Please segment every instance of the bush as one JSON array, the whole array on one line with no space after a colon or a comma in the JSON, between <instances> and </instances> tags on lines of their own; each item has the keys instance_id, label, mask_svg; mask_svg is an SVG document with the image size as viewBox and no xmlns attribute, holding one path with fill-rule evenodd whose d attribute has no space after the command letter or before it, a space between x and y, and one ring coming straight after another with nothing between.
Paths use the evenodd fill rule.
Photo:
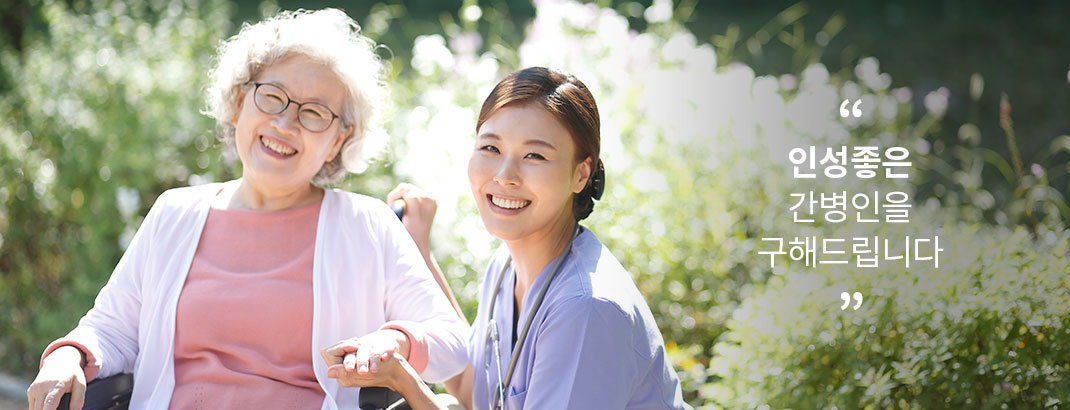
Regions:
<instances>
[{"instance_id":1,"label":"bush","mask_svg":"<svg viewBox=\"0 0 1070 410\"><path fill-rule=\"evenodd\" d=\"M105 283L131 236L157 195L168 188L233 176L233 171L218 153L210 119L200 114L205 73L216 43L229 29L227 6L216 0L144 3L113 0L79 3L80 11L71 10L66 1L45 1L34 8L46 30L27 34L21 55L8 48L0 49L1 74L14 86L0 97L0 226L0 318L0 369L32 376L45 345L74 327Z\"/></svg>"},{"instance_id":2,"label":"bush","mask_svg":"<svg viewBox=\"0 0 1070 410\"><path fill-rule=\"evenodd\" d=\"M720 380L707 386L706 396L727 408L890 408L913 409L955 408L988 409L1067 408L1070 397L1070 290L1066 285L1069 264L1067 236L1048 232L1036 241L1024 230L960 225L948 229L940 239L949 260L942 261L939 269L888 267L872 270L835 269L818 272L800 268L770 279L764 292L744 301L728 323L728 332L715 347L711 371ZM840 291L860 291L867 297L859 310L839 310Z\"/></svg>"}]
</instances>

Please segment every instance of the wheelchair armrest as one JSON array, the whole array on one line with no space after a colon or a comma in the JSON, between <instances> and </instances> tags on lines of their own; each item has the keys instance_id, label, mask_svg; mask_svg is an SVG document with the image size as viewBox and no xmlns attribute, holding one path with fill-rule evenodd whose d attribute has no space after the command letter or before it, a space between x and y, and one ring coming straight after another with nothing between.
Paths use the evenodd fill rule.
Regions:
<instances>
[{"instance_id":1,"label":"wheelchair armrest","mask_svg":"<svg viewBox=\"0 0 1070 410\"><path fill-rule=\"evenodd\" d=\"M402 396L396 392L385 387L363 387L360 391L358 405L361 410L408 410L409 407Z\"/></svg>"},{"instance_id":2,"label":"wheelchair armrest","mask_svg":"<svg viewBox=\"0 0 1070 410\"><path fill-rule=\"evenodd\" d=\"M133 374L123 373L96 380L88 383L83 410L123 410L128 408L133 388ZM367 387L361 389L359 400L359 406L361 410L404 409L408 408L403 399L398 393L384 387ZM62 397L57 410L69 410L70 402L70 392Z\"/></svg>"},{"instance_id":3,"label":"wheelchair armrest","mask_svg":"<svg viewBox=\"0 0 1070 410\"><path fill-rule=\"evenodd\" d=\"M134 379L131 373L123 373L103 378L94 380L87 385L83 410L108 410L113 409L122 410L128 408L132 392ZM57 410L69 410L70 402L70 392L62 397Z\"/></svg>"}]
</instances>

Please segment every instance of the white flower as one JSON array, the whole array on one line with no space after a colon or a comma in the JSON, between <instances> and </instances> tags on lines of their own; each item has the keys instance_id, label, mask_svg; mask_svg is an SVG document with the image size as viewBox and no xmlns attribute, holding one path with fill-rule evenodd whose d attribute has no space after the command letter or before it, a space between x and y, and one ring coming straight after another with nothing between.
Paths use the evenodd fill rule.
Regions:
<instances>
[{"instance_id":1,"label":"white flower","mask_svg":"<svg viewBox=\"0 0 1070 410\"><path fill-rule=\"evenodd\" d=\"M867 88L874 90L883 90L889 87L891 82L890 75L879 73L879 63L877 59L873 57L867 57L859 62L855 69L855 75Z\"/></svg>"},{"instance_id":2,"label":"white flower","mask_svg":"<svg viewBox=\"0 0 1070 410\"><path fill-rule=\"evenodd\" d=\"M673 13L671 0L654 0L653 4L644 11L644 18L650 23L661 23L669 21L671 18Z\"/></svg>"},{"instance_id":3,"label":"white flower","mask_svg":"<svg viewBox=\"0 0 1070 410\"><path fill-rule=\"evenodd\" d=\"M912 98L912 91L907 87L902 87L893 89L891 93L892 95L898 103L904 103L909 102Z\"/></svg>"},{"instance_id":4,"label":"white flower","mask_svg":"<svg viewBox=\"0 0 1070 410\"><path fill-rule=\"evenodd\" d=\"M462 16L466 21L473 22L479 20L482 16L482 10L478 5L472 4L464 8L462 12Z\"/></svg>"},{"instance_id":5,"label":"white flower","mask_svg":"<svg viewBox=\"0 0 1070 410\"><path fill-rule=\"evenodd\" d=\"M426 76L431 74L437 68L451 68L454 63L454 56L446 46L446 42L439 34L419 36L414 41L412 65L420 74Z\"/></svg>"},{"instance_id":6,"label":"white flower","mask_svg":"<svg viewBox=\"0 0 1070 410\"><path fill-rule=\"evenodd\" d=\"M945 113L948 106L949 94L949 90L945 87L940 87L940 88L927 94L924 99L924 105L929 113L938 117L942 117Z\"/></svg>"},{"instance_id":7,"label":"white flower","mask_svg":"<svg viewBox=\"0 0 1070 410\"><path fill-rule=\"evenodd\" d=\"M689 54L692 53L696 45L696 40L693 34L686 32L681 32L671 38L666 42L663 48L663 55L670 61L681 61L686 60Z\"/></svg>"},{"instance_id":8,"label":"white flower","mask_svg":"<svg viewBox=\"0 0 1070 410\"><path fill-rule=\"evenodd\" d=\"M790 74L785 74L780 77L780 88L784 90L793 90L798 85L798 81L794 75Z\"/></svg>"},{"instance_id":9,"label":"white flower","mask_svg":"<svg viewBox=\"0 0 1070 410\"><path fill-rule=\"evenodd\" d=\"M626 19L610 9L605 9L598 15L597 26L597 32L596 34L600 44L608 46L622 44L624 40L629 39L629 27ZM577 39L579 43L585 41Z\"/></svg>"},{"instance_id":10,"label":"white flower","mask_svg":"<svg viewBox=\"0 0 1070 410\"><path fill-rule=\"evenodd\" d=\"M818 63L810 66L805 69L802 74L802 89L812 89L824 86L829 82L829 74L826 67L822 64Z\"/></svg>"},{"instance_id":11,"label":"white flower","mask_svg":"<svg viewBox=\"0 0 1070 410\"><path fill-rule=\"evenodd\" d=\"M564 17L572 27L583 30L589 30L596 22L601 10L596 4L591 3L582 5L573 3L569 4L573 7L569 7Z\"/></svg>"},{"instance_id":12,"label":"white flower","mask_svg":"<svg viewBox=\"0 0 1070 410\"><path fill-rule=\"evenodd\" d=\"M474 32L459 34L451 38L449 41L450 48L457 54L473 54L477 52L482 45L482 38L478 33Z\"/></svg>"}]
</instances>

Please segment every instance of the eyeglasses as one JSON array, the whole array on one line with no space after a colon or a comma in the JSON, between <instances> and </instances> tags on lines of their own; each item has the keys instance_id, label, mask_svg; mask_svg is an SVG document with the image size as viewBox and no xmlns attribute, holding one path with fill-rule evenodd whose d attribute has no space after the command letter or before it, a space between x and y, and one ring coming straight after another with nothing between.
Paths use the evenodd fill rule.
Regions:
<instances>
[{"instance_id":1,"label":"eyeglasses","mask_svg":"<svg viewBox=\"0 0 1070 410\"><path fill-rule=\"evenodd\" d=\"M255 86L254 93L254 103L262 112L272 115L282 114L292 103L298 107L298 119L300 124L310 132L323 132L333 124L334 119L339 117L323 104L315 102L308 102L300 103L291 99L283 89L273 84L266 83L250 82Z\"/></svg>"}]
</instances>

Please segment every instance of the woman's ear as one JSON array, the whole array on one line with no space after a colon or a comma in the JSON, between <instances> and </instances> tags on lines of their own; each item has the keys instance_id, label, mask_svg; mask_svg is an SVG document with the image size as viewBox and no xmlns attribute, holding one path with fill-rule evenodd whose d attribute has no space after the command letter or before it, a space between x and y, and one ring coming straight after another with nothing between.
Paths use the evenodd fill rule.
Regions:
<instances>
[{"instance_id":1,"label":"woman's ear","mask_svg":"<svg viewBox=\"0 0 1070 410\"><path fill-rule=\"evenodd\" d=\"M348 138L354 131L354 126L349 126L345 132L340 132L338 133L334 142L330 149L329 154L325 162L329 162L334 160L336 158L345 142Z\"/></svg>"},{"instance_id":2,"label":"woman's ear","mask_svg":"<svg viewBox=\"0 0 1070 410\"><path fill-rule=\"evenodd\" d=\"M572 187L572 193L579 194L585 188L592 174L593 166L593 159L589 156L576 165L575 173L576 177Z\"/></svg>"}]
</instances>

